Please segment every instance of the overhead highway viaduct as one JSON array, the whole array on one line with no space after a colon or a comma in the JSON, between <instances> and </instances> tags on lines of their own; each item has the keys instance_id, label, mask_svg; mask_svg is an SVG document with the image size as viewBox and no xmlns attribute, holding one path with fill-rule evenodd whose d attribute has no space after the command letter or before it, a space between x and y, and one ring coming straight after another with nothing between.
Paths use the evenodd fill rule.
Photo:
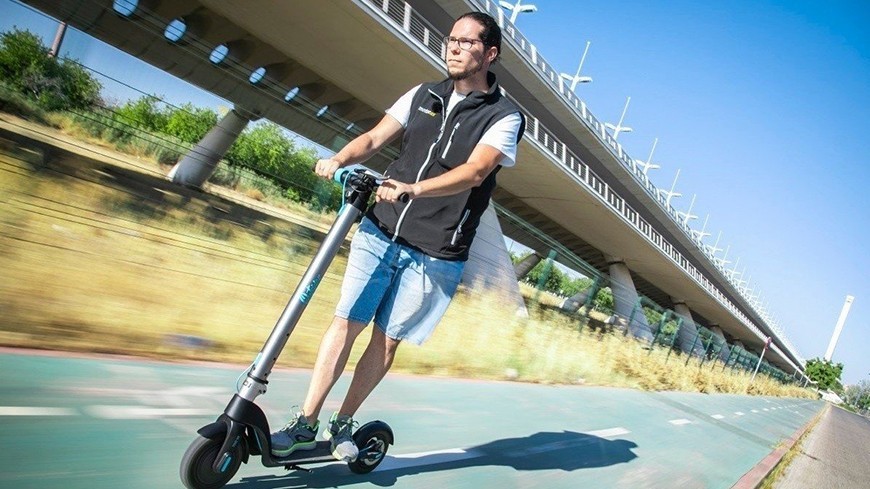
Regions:
<instances>
[{"instance_id":1,"label":"overhead highway viaduct","mask_svg":"<svg viewBox=\"0 0 870 489\"><path fill-rule=\"evenodd\" d=\"M767 336L774 340L764 359L788 373L802 371L804 360L777 326L770 325L710 252L584 104L567 87L532 44L500 12L496 1L480 0L315 0L287 2L236 0L22 0L56 18L236 105L215 130L220 145L230 143L250 119L266 118L333 150L374 124L399 94L420 82L444 77L441 37L450 30L454 17L470 10L486 10L499 20L505 37L500 60L493 68L508 96L518 103L527 117L527 130L518 151L516 167L500 173L495 202L545 233L603 275L628 277L629 294L640 294L726 336L730 342L760 354ZM544 244L503 219L500 226L505 235L545 254ZM373 167L383 168L397 149L391 148L372 160ZM198 154L221 152L205 140Z\"/></svg>"}]
</instances>

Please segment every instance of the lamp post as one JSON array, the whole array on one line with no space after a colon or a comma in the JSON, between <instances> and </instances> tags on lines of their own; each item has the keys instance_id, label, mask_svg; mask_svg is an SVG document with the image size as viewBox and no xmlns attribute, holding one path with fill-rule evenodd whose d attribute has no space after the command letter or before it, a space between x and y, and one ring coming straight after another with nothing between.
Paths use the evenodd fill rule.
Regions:
<instances>
[{"instance_id":1,"label":"lamp post","mask_svg":"<svg viewBox=\"0 0 870 489\"><path fill-rule=\"evenodd\" d=\"M516 4L512 4L506 1L500 1L499 4L501 7L511 12L509 20L512 24L515 24L518 16L521 13L531 13L537 11L537 6L529 4L523 5L520 0L517 0Z\"/></svg>"},{"instance_id":2,"label":"lamp post","mask_svg":"<svg viewBox=\"0 0 870 489\"><path fill-rule=\"evenodd\" d=\"M643 167L642 172L644 176L647 176L649 169L659 169L660 166L652 163L652 158L658 142L658 138L655 138L648 158L645 162L640 160L634 160L635 164L639 164Z\"/></svg>"},{"instance_id":3,"label":"lamp post","mask_svg":"<svg viewBox=\"0 0 870 489\"><path fill-rule=\"evenodd\" d=\"M634 130L630 127L624 126L622 124L624 120L628 107L630 103L631 97L629 96L624 107L623 111L618 123L614 125L611 123L605 123L605 127L606 127L612 130L614 140L617 140L620 133L623 132L631 132Z\"/></svg>"},{"instance_id":4,"label":"lamp post","mask_svg":"<svg viewBox=\"0 0 870 489\"><path fill-rule=\"evenodd\" d=\"M564 79L570 82L570 90L573 92L579 83L588 83L592 82L592 78L588 76L580 76L581 71L592 41L587 41L586 46L575 74L573 76L567 73L561 73L560 76Z\"/></svg>"},{"instance_id":5,"label":"lamp post","mask_svg":"<svg viewBox=\"0 0 870 489\"><path fill-rule=\"evenodd\" d=\"M675 191L675 187L680 173L680 169L678 169L675 175L674 181L673 181L671 189L668 191L664 191L660 189L658 190L660 194L666 195L666 208L669 208L671 205L671 201L673 197L679 197L683 194Z\"/></svg>"},{"instance_id":6,"label":"lamp post","mask_svg":"<svg viewBox=\"0 0 870 489\"><path fill-rule=\"evenodd\" d=\"M772 337L767 337L763 350L760 356L754 372L750 380L751 383L754 379L759 369L764 355L770 345L772 341Z\"/></svg>"}]
</instances>

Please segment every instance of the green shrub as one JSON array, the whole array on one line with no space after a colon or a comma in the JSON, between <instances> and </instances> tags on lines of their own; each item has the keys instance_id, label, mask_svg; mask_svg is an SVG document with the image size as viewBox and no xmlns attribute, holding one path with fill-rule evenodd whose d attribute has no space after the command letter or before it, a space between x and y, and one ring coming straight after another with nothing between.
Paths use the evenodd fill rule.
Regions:
<instances>
[{"instance_id":1,"label":"green shrub","mask_svg":"<svg viewBox=\"0 0 870 489\"><path fill-rule=\"evenodd\" d=\"M99 93L102 87L81 65L71 60L60 60L56 57L51 57L39 37L31 32L15 28L0 35L0 79L7 83L12 89L38 103L45 110L59 110L91 107L100 103Z\"/></svg>"},{"instance_id":2,"label":"green shrub","mask_svg":"<svg viewBox=\"0 0 870 489\"><path fill-rule=\"evenodd\" d=\"M38 105L7 85L6 83L0 81L0 111L12 114L26 119L33 120L46 124L48 123L45 111Z\"/></svg>"}]
</instances>

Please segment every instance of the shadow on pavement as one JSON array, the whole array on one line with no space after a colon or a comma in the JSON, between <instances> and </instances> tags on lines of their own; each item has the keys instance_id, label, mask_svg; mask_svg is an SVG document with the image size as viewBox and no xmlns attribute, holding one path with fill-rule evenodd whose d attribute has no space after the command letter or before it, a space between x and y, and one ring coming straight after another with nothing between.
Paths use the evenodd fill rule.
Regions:
<instances>
[{"instance_id":1,"label":"shadow on pavement","mask_svg":"<svg viewBox=\"0 0 870 489\"><path fill-rule=\"evenodd\" d=\"M345 464L333 464L314 468L311 473L297 471L281 476L247 477L225 487L241 489L289 489L301 487L320 488L335 487L364 482L383 487L393 486L401 476L457 470L470 467L491 466L511 467L519 471L552 470L572 471L580 469L602 467L629 462L638 457L631 451L638 446L630 440L610 440L582 433L565 431L561 432L540 432L526 437L502 439L466 449L446 452L394 457L388 455L381 465L370 474L358 475L351 473ZM253 458L250 463L257 463Z\"/></svg>"}]
</instances>

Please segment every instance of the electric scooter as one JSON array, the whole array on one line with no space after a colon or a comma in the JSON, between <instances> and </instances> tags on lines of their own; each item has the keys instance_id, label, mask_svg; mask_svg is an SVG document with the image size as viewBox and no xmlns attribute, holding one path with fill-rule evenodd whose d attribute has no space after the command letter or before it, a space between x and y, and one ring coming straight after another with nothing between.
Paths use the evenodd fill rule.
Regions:
<instances>
[{"instance_id":1,"label":"electric scooter","mask_svg":"<svg viewBox=\"0 0 870 489\"><path fill-rule=\"evenodd\" d=\"M271 453L270 429L265 414L253 401L265 392L269 376L280 354L317 287L355 221L365 212L371 195L387 177L364 167L353 169L340 169L333 178L343 185L344 204L299 284L262 349L246 373L246 378L216 421L199 429L198 435L185 452L180 465L180 477L187 489L217 489L223 487L235 474L243 462L247 463L250 455L260 455L264 467L284 467L289 470L304 470L301 465L334 461L328 441L318 441L315 449L295 452L284 458L276 458ZM360 451L357 459L347 464L353 473L364 474L373 470L381 463L394 439L392 429L384 421L372 421L361 426L351 435Z\"/></svg>"}]
</instances>

